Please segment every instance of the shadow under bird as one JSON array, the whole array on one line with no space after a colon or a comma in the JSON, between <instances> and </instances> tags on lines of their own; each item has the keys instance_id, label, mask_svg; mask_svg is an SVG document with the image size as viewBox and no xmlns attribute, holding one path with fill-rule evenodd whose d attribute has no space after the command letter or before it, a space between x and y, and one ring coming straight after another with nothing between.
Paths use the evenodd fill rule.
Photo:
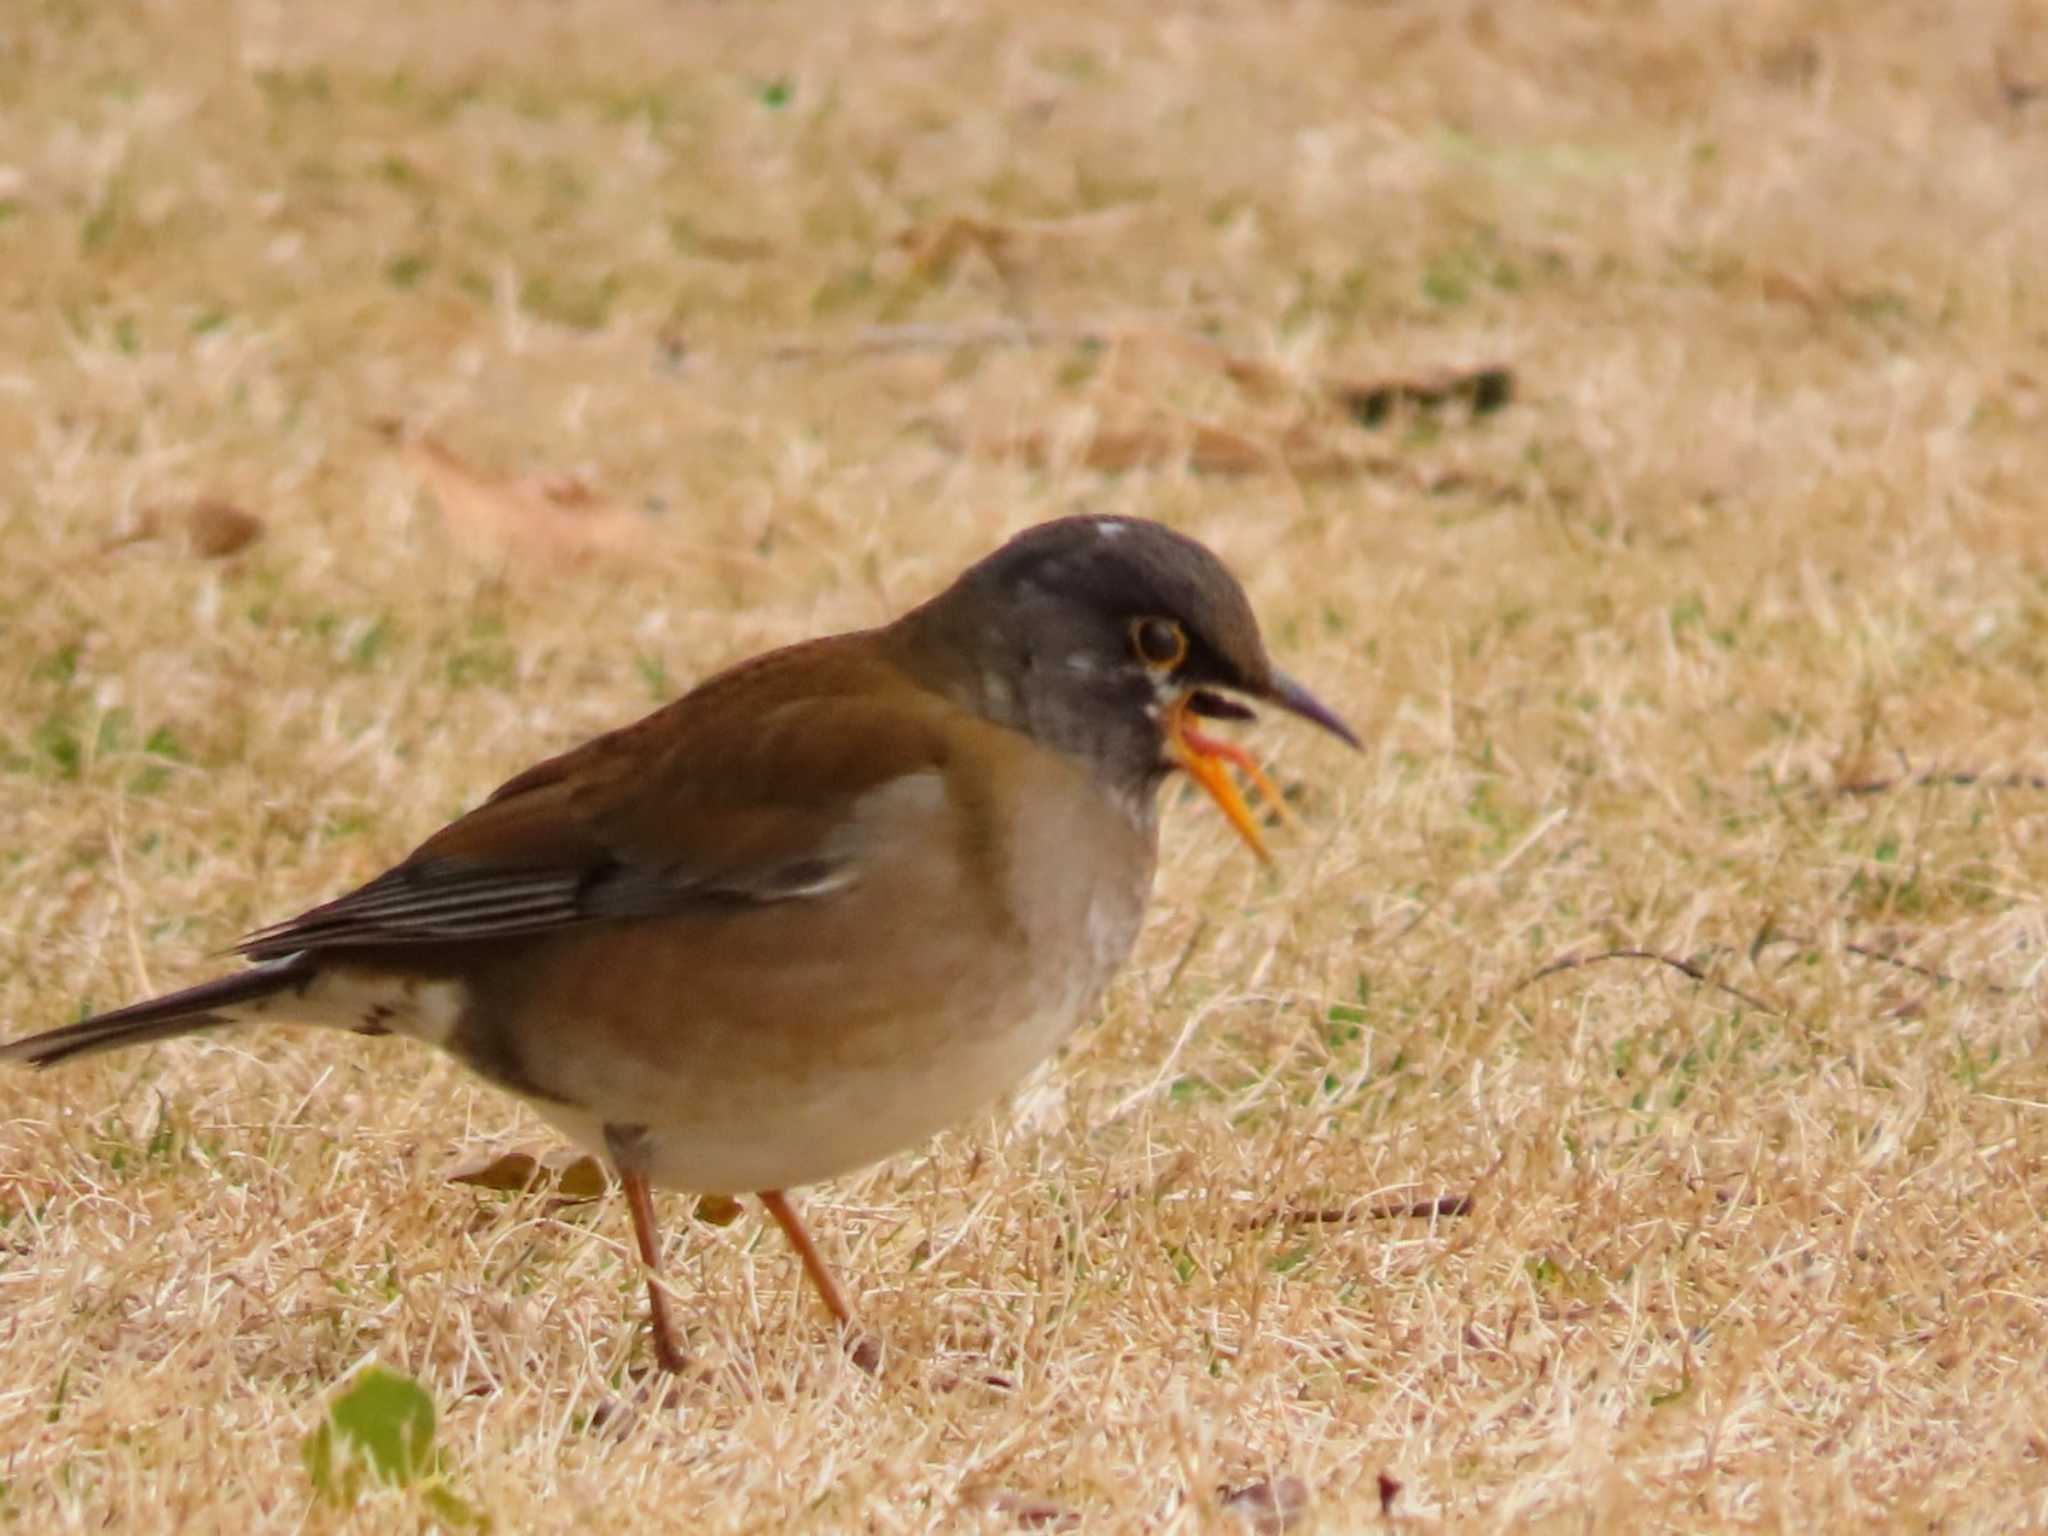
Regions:
<instances>
[{"instance_id":1,"label":"shadow under bird","mask_svg":"<svg viewBox=\"0 0 2048 1536\"><path fill-rule=\"evenodd\" d=\"M883 627L796 644L732 666L646 718L527 769L376 880L242 941L243 971L0 1047L0 1061L48 1066L71 1058L251 1020L279 1020L406 1036L440 1047L618 1169L647 1276L656 1356L666 1370L683 1366L663 1297L650 1186L761 1198L835 1318L850 1329L852 1311L783 1191L876 1162L988 1104L1045 1058L1088 1016L1135 941L1154 874L1160 784L1178 770L1196 779L1262 858L1260 832L1229 771L1235 765L1280 805L1249 755L1201 730L1204 719L1250 720L1246 699L1271 703L1358 745L1343 721L1270 662L1245 593L1213 553L1162 525L1132 518L1073 517L1030 528L966 571L944 592Z\"/></svg>"}]
</instances>

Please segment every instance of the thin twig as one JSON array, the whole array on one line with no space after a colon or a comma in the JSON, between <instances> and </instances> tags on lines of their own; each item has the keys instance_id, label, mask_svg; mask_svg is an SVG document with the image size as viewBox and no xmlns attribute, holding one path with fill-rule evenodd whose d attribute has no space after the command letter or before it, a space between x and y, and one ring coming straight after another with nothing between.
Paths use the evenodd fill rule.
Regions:
<instances>
[{"instance_id":1,"label":"thin twig","mask_svg":"<svg viewBox=\"0 0 2048 1536\"><path fill-rule=\"evenodd\" d=\"M1843 946L1846 952L1911 972L1938 983L1973 986L1996 994L2009 995L2017 993L2022 989L1999 983L1957 977L1879 949L1857 943L1848 943Z\"/></svg>"},{"instance_id":2,"label":"thin twig","mask_svg":"<svg viewBox=\"0 0 2048 1536\"><path fill-rule=\"evenodd\" d=\"M1742 1001L1756 1010L1776 1016L1785 1016L1785 1009L1745 990L1711 976L1698 964L1680 957L1650 950L1623 948L1582 955L1568 956L1546 964L1511 987L1506 995L1511 996L1541 980L1563 972L1614 960L1635 960L1655 962L1673 969L1698 982L1715 988Z\"/></svg>"},{"instance_id":3,"label":"thin twig","mask_svg":"<svg viewBox=\"0 0 2048 1536\"><path fill-rule=\"evenodd\" d=\"M999 321L959 326L923 325L891 325L867 327L842 337L791 337L777 340L760 349L759 355L773 361L798 361L824 357L844 357L917 351L948 351L983 345L1030 347L1067 343L1099 345L1120 334L1123 328L1112 326L1056 326L1010 321Z\"/></svg>"},{"instance_id":4,"label":"thin twig","mask_svg":"<svg viewBox=\"0 0 2048 1536\"><path fill-rule=\"evenodd\" d=\"M1154 1008L1171 997L1197 950L1209 933L1209 919L1205 916L1198 920L1174 964L1164 985L1153 1002Z\"/></svg>"},{"instance_id":5,"label":"thin twig","mask_svg":"<svg viewBox=\"0 0 2048 1536\"><path fill-rule=\"evenodd\" d=\"M1362 1206L1306 1208L1277 1207L1248 1216L1239 1222L1240 1230L1254 1230L1280 1226L1335 1225L1360 1220L1427 1219L1469 1215L1474 1206L1474 1197L1470 1193L1419 1200L1393 1200Z\"/></svg>"},{"instance_id":6,"label":"thin twig","mask_svg":"<svg viewBox=\"0 0 2048 1536\"><path fill-rule=\"evenodd\" d=\"M2048 790L2048 776L2015 773L1998 776L1967 770L1931 770L1917 774L1859 780L1837 784L1836 793L1848 796L1867 796L1903 789L1938 786L1951 787L1980 787L1998 789Z\"/></svg>"},{"instance_id":7,"label":"thin twig","mask_svg":"<svg viewBox=\"0 0 2048 1536\"><path fill-rule=\"evenodd\" d=\"M1896 952L1852 941L1842 943L1842 950L1846 953L1909 972L1941 985L1952 985L1973 987L1999 995L2018 995L2026 989L2005 984L1958 976L1906 958ZM1773 931L1754 946L1756 950L1779 944L1789 944L1802 949L1820 950L1827 947L1812 937Z\"/></svg>"},{"instance_id":8,"label":"thin twig","mask_svg":"<svg viewBox=\"0 0 2048 1536\"><path fill-rule=\"evenodd\" d=\"M1485 415L1510 403L1515 394L1515 375L1509 366L1497 363L1398 377L1371 379L1330 378L1295 380L1275 364L1229 351L1210 339L1165 327L1122 323L1062 325L1012 321L993 321L962 325L891 325L867 327L842 337L785 336L762 347L757 354L775 362L922 351L953 351L976 346L1035 347L1066 345L1105 347L1149 341L1164 343L1203 358L1240 387L1265 390L1288 384L1326 397L1362 427L1379 427L1400 405L1431 409L1454 403L1465 403L1475 415Z\"/></svg>"}]
</instances>

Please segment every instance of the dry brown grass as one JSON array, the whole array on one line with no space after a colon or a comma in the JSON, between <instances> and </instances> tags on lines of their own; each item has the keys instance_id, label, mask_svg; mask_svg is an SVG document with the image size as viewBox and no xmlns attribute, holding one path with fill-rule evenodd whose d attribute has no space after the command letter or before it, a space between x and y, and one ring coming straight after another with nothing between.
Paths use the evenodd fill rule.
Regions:
<instances>
[{"instance_id":1,"label":"dry brown grass","mask_svg":"<svg viewBox=\"0 0 2048 1536\"><path fill-rule=\"evenodd\" d=\"M451 1481L506 1530L999 1530L1069 1512L1100 1531L1230 1529L1220 1490L1299 1477L1310 1531L1375 1526L1423 1530L2016 1529L2048 1522L2048 1074L2040 1051L2048 644L2048 38L2025 3L1255 4L768 5L15 1L0 24L0 1028L12 1035L200 974L238 932L367 876L508 773L744 652L893 612L1017 526L1082 507L1157 515L1212 542L1245 576L1281 654L1369 735L1359 759L1277 726L1259 733L1306 812L1270 877L1191 806L1175 813L1151 927L1105 1014L1012 1109L808 1198L893 1361L879 1381L849 1368L758 1213L719 1229L666 1202L693 1347L730 1371L667 1410L591 1426L645 1346L624 1211L451 1187L436 1170L478 1143L539 1141L520 1109L410 1046L270 1031L162 1047L0 1087L0 1507L22 1530L396 1529L426 1518L401 1492L342 1517L312 1506L298 1448L346 1372L371 1357L418 1376L442 1406ZM1520 397L1484 421L1406 416L1367 434L1160 348L1202 334L1304 381L1509 360ZM436 510L394 430L576 516L595 498L625 532L577 558ZM262 517L258 543L209 560L178 509L210 496ZM1436 1193L1471 1194L1463 1217L1265 1221ZM1196 473L1180 460L1206 425L1272 452L1246 473ZM1126 474L1094 468L1093 426L1174 438ZM970 344L997 326L1107 337ZM1295 456L1300 421L1348 462Z\"/></svg>"}]
</instances>

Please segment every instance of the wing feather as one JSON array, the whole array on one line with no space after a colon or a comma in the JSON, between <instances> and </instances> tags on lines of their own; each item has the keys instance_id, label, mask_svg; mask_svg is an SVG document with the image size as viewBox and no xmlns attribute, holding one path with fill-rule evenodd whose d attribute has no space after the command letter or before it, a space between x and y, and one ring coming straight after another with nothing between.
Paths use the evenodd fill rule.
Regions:
<instances>
[{"instance_id":1,"label":"wing feather","mask_svg":"<svg viewBox=\"0 0 2048 1536\"><path fill-rule=\"evenodd\" d=\"M481 942L536 934L587 923L652 918L734 905L822 898L858 880L859 848L845 835L863 797L904 776L943 767L946 754L936 716L945 707L877 663L819 665L815 645L778 652L720 675L648 718L531 768L422 845L407 860L352 892L250 935L238 949L257 960L303 951Z\"/></svg>"}]
</instances>

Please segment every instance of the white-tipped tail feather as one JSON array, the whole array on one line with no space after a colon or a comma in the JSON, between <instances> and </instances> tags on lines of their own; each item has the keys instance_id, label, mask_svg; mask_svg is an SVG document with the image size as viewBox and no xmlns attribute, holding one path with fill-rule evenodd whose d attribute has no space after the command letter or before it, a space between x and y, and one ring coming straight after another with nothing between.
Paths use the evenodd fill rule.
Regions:
<instances>
[{"instance_id":1,"label":"white-tipped tail feather","mask_svg":"<svg viewBox=\"0 0 2048 1536\"><path fill-rule=\"evenodd\" d=\"M91 1017L86 1020L0 1046L0 1062L47 1067L72 1058L142 1044L221 1026L270 1019L374 1033L398 1033L433 1044L444 1044L460 1019L464 1000L459 983L360 972L298 952L258 963L239 973Z\"/></svg>"}]
</instances>

